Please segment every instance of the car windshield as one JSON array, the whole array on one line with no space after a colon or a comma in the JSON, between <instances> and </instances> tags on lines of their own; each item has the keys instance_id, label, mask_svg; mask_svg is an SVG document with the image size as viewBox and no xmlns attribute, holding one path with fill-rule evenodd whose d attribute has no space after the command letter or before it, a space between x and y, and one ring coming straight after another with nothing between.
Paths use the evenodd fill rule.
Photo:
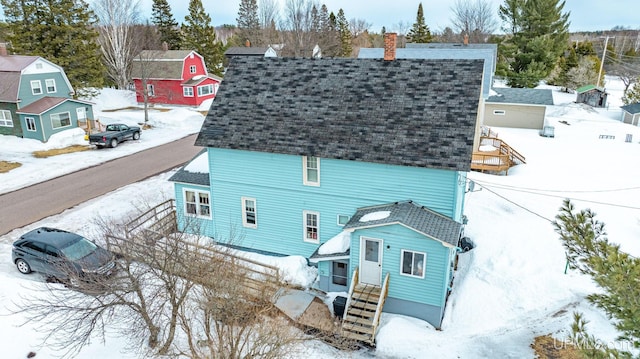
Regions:
<instances>
[{"instance_id":1,"label":"car windshield","mask_svg":"<svg viewBox=\"0 0 640 359\"><path fill-rule=\"evenodd\" d=\"M70 260L74 261L82 258L90 254L95 251L97 247L95 244L84 238L80 238L79 240L72 243L68 246L61 249L61 252Z\"/></svg>"}]
</instances>

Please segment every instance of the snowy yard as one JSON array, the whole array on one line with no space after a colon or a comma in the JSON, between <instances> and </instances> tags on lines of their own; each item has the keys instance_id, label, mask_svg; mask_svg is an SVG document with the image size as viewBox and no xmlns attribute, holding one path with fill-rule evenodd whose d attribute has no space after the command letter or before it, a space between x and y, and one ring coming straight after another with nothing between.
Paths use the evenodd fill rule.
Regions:
<instances>
[{"instance_id":1,"label":"snowy yard","mask_svg":"<svg viewBox=\"0 0 640 359\"><path fill-rule=\"evenodd\" d=\"M555 127L555 138L541 137L536 130L493 128L503 140L526 157L526 164L511 168L507 177L472 172L468 177L477 184L472 192L467 193L465 213L469 220L465 233L476 245L475 249L460 255L453 290L448 302L441 331L436 331L428 323L409 317L384 314L377 337L377 348L371 351L341 352L321 342L311 342L300 348L306 358L533 358L534 353L530 346L534 337L551 333L561 345L568 337L574 311L583 312L589 321L588 330L606 343L613 342L617 335L604 314L587 303L585 296L597 290L590 279L572 271L565 274L565 252L551 224L565 198L571 198L577 209L591 208L606 225L609 240L622 244L622 249L640 257L640 167L640 128L620 123L621 84L613 78L608 78L609 108L596 110L573 103L575 95L553 91L555 106L547 108L547 124ZM38 275L22 276L11 262L11 243L24 232L43 225L61 228L91 237L96 235L92 220L98 216L125 216L135 210L138 203L130 203L129 198L137 198L148 203L160 203L173 195L172 183L168 182L171 172L136 183L0 237L0 300L0 341L4 358L24 358L30 351L37 352L37 358L49 358L57 354L46 346L40 347L43 336L29 326L17 327L22 318L8 314L14 302L28 300L31 292L47 285ZM3 160L21 162L23 166L8 173L0 174L1 192L5 192L90 165L170 141L198 131L204 117L198 112L183 107L166 112L152 111L150 122L153 128L144 132L140 141L127 143L114 149L76 153L37 160L30 155L34 151L84 141L80 139L57 138L46 144L0 135L0 152ZM108 108L127 107L132 99L110 90L95 100L98 113L106 124L109 120L133 124L141 121L141 111L102 112ZM78 358L138 358L137 353L127 352L125 339L109 335L104 343L97 340L79 354ZM625 142L628 133L632 135L632 143ZM614 139L601 139L602 134Z\"/></svg>"}]
</instances>

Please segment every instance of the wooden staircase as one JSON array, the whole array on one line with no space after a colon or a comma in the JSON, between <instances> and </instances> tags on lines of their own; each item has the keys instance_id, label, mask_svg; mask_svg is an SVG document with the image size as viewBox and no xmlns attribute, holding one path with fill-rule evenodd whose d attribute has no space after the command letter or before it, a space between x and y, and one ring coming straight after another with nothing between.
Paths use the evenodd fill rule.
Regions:
<instances>
[{"instance_id":1,"label":"wooden staircase","mask_svg":"<svg viewBox=\"0 0 640 359\"><path fill-rule=\"evenodd\" d=\"M360 284L358 268L356 268L353 275L349 292L345 307L342 324L342 336L346 338L366 343L371 345L375 345L375 338L379 323L382 310L388 294L389 274L387 273L383 282L382 287L368 284Z\"/></svg>"}]
</instances>

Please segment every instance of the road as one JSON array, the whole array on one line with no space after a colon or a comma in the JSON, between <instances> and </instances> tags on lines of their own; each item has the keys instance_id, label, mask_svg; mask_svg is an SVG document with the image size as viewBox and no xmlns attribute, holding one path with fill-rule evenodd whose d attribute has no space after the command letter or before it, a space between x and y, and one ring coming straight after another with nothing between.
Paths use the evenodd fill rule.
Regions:
<instances>
[{"instance_id":1,"label":"road","mask_svg":"<svg viewBox=\"0 0 640 359\"><path fill-rule=\"evenodd\" d=\"M13 230L62 212L67 209L122 187L148 178L180 166L194 157L203 148L194 146L197 135L193 134L173 142L103 163L99 165L75 172L11 192L0 195L0 236ZM106 147L100 151L109 151Z\"/></svg>"}]
</instances>

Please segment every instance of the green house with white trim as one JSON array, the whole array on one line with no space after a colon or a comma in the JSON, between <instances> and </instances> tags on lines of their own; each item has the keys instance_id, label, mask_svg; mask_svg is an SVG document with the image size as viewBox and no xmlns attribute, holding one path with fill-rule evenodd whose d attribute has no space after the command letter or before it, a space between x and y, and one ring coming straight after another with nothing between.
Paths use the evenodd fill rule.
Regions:
<instances>
[{"instance_id":1,"label":"green house with white trim","mask_svg":"<svg viewBox=\"0 0 640 359\"><path fill-rule=\"evenodd\" d=\"M73 99L74 91L63 69L59 66L43 58L36 56L7 55L3 54L0 57L0 134L36 139L45 142L54 134L72 128L78 127L78 121L85 121L93 118L93 110L90 102Z\"/></svg>"},{"instance_id":2,"label":"green house with white trim","mask_svg":"<svg viewBox=\"0 0 640 359\"><path fill-rule=\"evenodd\" d=\"M353 310L359 306L370 314L358 313L358 321L370 322L363 338L373 340L380 311L402 314L423 319L440 329L454 273L453 268L465 220L464 200L473 149L477 146L478 110L482 100L483 61L474 59L442 60L418 59L389 59L331 59L232 57L225 78L207 115L195 144L204 148L203 152L172 176L179 229L212 237L217 242L245 250L281 256L293 255L304 256L319 272L317 288L327 292L349 292L343 323L353 320ZM362 290L370 294L371 303L363 302Z\"/></svg>"}]
</instances>

